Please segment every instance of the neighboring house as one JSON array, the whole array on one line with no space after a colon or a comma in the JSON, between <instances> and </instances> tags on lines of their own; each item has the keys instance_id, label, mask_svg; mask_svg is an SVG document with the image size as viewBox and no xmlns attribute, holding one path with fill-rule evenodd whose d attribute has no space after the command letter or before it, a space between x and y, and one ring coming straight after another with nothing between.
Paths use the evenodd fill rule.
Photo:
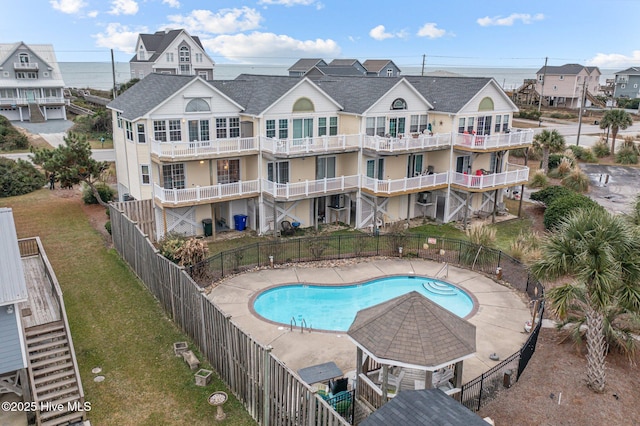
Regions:
<instances>
[{"instance_id":1,"label":"neighboring house","mask_svg":"<svg viewBox=\"0 0 640 426\"><path fill-rule=\"evenodd\" d=\"M389 77L396 77L400 74L401 70L397 67L393 61L389 60L367 60L362 64L366 70L366 76Z\"/></svg>"},{"instance_id":2,"label":"neighboring house","mask_svg":"<svg viewBox=\"0 0 640 426\"><path fill-rule=\"evenodd\" d=\"M0 113L10 120L21 121L41 122L52 119L66 119L66 107L68 103L63 94L64 84L52 45L28 45L22 42L10 44L0 44Z\"/></svg>"},{"instance_id":3,"label":"neighboring house","mask_svg":"<svg viewBox=\"0 0 640 426\"><path fill-rule=\"evenodd\" d=\"M191 235L203 233L202 220L213 220L213 233L234 227L234 216L247 215L247 227L266 234L280 229L282 221L299 222L303 228L337 220L365 230L416 217L429 217L445 223L500 208L505 189L528 182L528 168L508 163L509 150L529 146L534 136L532 130L514 131L510 127L516 108L493 78L411 77L372 78L331 76L314 79L287 76L241 75L235 80L206 82L202 78L153 74L141 81L108 105L114 114L114 143L120 198L154 199L158 238L171 231Z\"/></svg>"},{"instance_id":4,"label":"neighboring house","mask_svg":"<svg viewBox=\"0 0 640 426\"><path fill-rule=\"evenodd\" d=\"M312 78L317 78L320 76L365 76L388 77L397 77L400 73L400 69L390 60L367 60L363 63L355 59L334 59L328 64L322 59L312 58L314 59L299 59L293 66L288 69L290 76L304 76Z\"/></svg>"},{"instance_id":5,"label":"neighboring house","mask_svg":"<svg viewBox=\"0 0 640 426\"><path fill-rule=\"evenodd\" d=\"M0 208L0 298L0 394L15 394L11 397L3 397L3 404L9 398L27 403L26 407L36 407L36 409L12 410L23 412L28 418L29 424L48 425L78 424L85 420L84 396L61 291L53 270L38 237L18 240L12 212L10 208ZM0 415L0 424L6 424L3 418L10 410L1 410Z\"/></svg>"},{"instance_id":6,"label":"neighboring house","mask_svg":"<svg viewBox=\"0 0 640 426\"><path fill-rule=\"evenodd\" d=\"M630 68L615 73L615 86L613 96L615 98L636 98L640 97L640 67L630 67Z\"/></svg>"},{"instance_id":7,"label":"neighboring house","mask_svg":"<svg viewBox=\"0 0 640 426\"><path fill-rule=\"evenodd\" d=\"M535 90L543 99L543 105L571 108L578 108L582 107L583 86L586 92L585 95L587 99L584 106L590 106L593 96L599 94L600 88L600 79L601 73L598 67L588 67L578 64L566 64L561 66L549 66L543 67L536 72L536 81Z\"/></svg>"},{"instance_id":8,"label":"neighboring house","mask_svg":"<svg viewBox=\"0 0 640 426\"><path fill-rule=\"evenodd\" d=\"M197 75L206 80L213 80L215 63L206 52L198 36L190 36L185 29L176 29L178 30L160 31L153 34L139 34L136 46L136 54L130 61L131 78L141 79L152 73L183 75Z\"/></svg>"}]
</instances>

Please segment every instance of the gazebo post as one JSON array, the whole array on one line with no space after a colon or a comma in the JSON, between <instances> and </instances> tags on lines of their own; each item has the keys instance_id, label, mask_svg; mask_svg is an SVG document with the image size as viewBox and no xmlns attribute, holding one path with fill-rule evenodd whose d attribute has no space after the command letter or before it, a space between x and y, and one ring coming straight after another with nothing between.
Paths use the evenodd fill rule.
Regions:
<instances>
[{"instance_id":1,"label":"gazebo post","mask_svg":"<svg viewBox=\"0 0 640 426\"><path fill-rule=\"evenodd\" d=\"M456 363L454 369L454 382L455 380L454 387L457 388L461 388L462 386L463 361L461 360Z\"/></svg>"},{"instance_id":2,"label":"gazebo post","mask_svg":"<svg viewBox=\"0 0 640 426\"><path fill-rule=\"evenodd\" d=\"M362 350L358 345L357 348L357 352L356 357L357 355L356 368L356 376L354 386L357 392L360 387L358 384L359 378L361 373L362 375L363 371L363 354Z\"/></svg>"},{"instance_id":3,"label":"gazebo post","mask_svg":"<svg viewBox=\"0 0 640 426\"><path fill-rule=\"evenodd\" d=\"M425 370L425 389L431 389L433 386L433 371L427 370Z\"/></svg>"},{"instance_id":4,"label":"gazebo post","mask_svg":"<svg viewBox=\"0 0 640 426\"><path fill-rule=\"evenodd\" d=\"M385 396L386 400L388 400L388 365L384 364L383 363L382 369L383 381L381 385L381 389L384 396Z\"/></svg>"}]
</instances>

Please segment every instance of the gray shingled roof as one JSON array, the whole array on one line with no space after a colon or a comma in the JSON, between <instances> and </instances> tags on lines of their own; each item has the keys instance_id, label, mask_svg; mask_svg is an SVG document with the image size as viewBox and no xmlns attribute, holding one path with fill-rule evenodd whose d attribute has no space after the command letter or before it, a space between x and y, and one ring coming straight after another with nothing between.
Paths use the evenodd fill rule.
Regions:
<instances>
[{"instance_id":1,"label":"gray shingled roof","mask_svg":"<svg viewBox=\"0 0 640 426\"><path fill-rule=\"evenodd\" d=\"M184 29L178 29L176 30L171 30L166 32L162 31L159 31L153 34L139 34L148 52L155 52L145 60L137 60L137 53L129 62L155 62L158 58ZM189 35L197 45L204 49L199 37Z\"/></svg>"},{"instance_id":2,"label":"gray shingled roof","mask_svg":"<svg viewBox=\"0 0 640 426\"><path fill-rule=\"evenodd\" d=\"M474 325L443 308L417 292L414 291L358 312L348 332L349 336L360 346L377 358L383 360L392 360L404 364L433 368L470 355L476 352L476 329Z\"/></svg>"},{"instance_id":3,"label":"gray shingled roof","mask_svg":"<svg viewBox=\"0 0 640 426\"><path fill-rule=\"evenodd\" d=\"M640 73L640 67L631 67L624 70L616 72L615 75L621 75L619 74L630 75L639 75Z\"/></svg>"},{"instance_id":4,"label":"gray shingled roof","mask_svg":"<svg viewBox=\"0 0 640 426\"><path fill-rule=\"evenodd\" d=\"M357 68L348 66L333 66L330 65L326 66L317 66L306 72L309 73L316 69L325 75L334 76L363 76L363 72L359 71Z\"/></svg>"},{"instance_id":5,"label":"gray shingled roof","mask_svg":"<svg viewBox=\"0 0 640 426\"><path fill-rule=\"evenodd\" d=\"M560 66L547 66L542 68L536 72L536 74L557 75L578 75L584 68L590 74L594 71L598 69L598 67L586 67L582 65L578 64L565 64Z\"/></svg>"},{"instance_id":6,"label":"gray shingled roof","mask_svg":"<svg viewBox=\"0 0 640 426\"><path fill-rule=\"evenodd\" d=\"M349 76L328 76L315 80L313 82L343 107L343 111L356 114L362 114L398 83L399 78L387 78L367 77L361 75L357 77Z\"/></svg>"},{"instance_id":7,"label":"gray shingled roof","mask_svg":"<svg viewBox=\"0 0 640 426\"><path fill-rule=\"evenodd\" d=\"M422 425L445 426L487 426L486 422L480 417L448 395L438 389L429 389L427 390L408 390L400 392L390 401L374 412L360 424L364 426L374 426L403 425L407 426Z\"/></svg>"},{"instance_id":8,"label":"gray shingled roof","mask_svg":"<svg viewBox=\"0 0 640 426\"><path fill-rule=\"evenodd\" d=\"M300 59L290 67L289 66L288 71L301 71L305 72L317 65L322 64L326 65L326 63L323 59L319 58L304 58Z\"/></svg>"},{"instance_id":9,"label":"gray shingled roof","mask_svg":"<svg viewBox=\"0 0 640 426\"><path fill-rule=\"evenodd\" d=\"M412 84L428 101L433 107L435 111L440 112L457 113L483 88L491 82L492 78L481 77L417 76L405 76L404 78Z\"/></svg>"},{"instance_id":10,"label":"gray shingled roof","mask_svg":"<svg viewBox=\"0 0 640 426\"><path fill-rule=\"evenodd\" d=\"M362 64L367 71L369 72L373 72L378 73L390 63L393 61L389 60L370 60L368 59Z\"/></svg>"},{"instance_id":11,"label":"gray shingled roof","mask_svg":"<svg viewBox=\"0 0 640 426\"><path fill-rule=\"evenodd\" d=\"M334 59L327 65L332 66L352 66L356 63L360 62L356 59Z\"/></svg>"},{"instance_id":12,"label":"gray shingled roof","mask_svg":"<svg viewBox=\"0 0 640 426\"><path fill-rule=\"evenodd\" d=\"M160 104L197 77L195 76L187 76L151 73L108 104L107 107L122 112L122 117L128 120L134 120L145 115Z\"/></svg>"},{"instance_id":13,"label":"gray shingled roof","mask_svg":"<svg viewBox=\"0 0 640 426\"><path fill-rule=\"evenodd\" d=\"M290 76L241 74L235 80L215 80L209 82L223 93L244 107L244 113L251 115L259 115L263 112L288 91L301 81L300 77Z\"/></svg>"}]
</instances>

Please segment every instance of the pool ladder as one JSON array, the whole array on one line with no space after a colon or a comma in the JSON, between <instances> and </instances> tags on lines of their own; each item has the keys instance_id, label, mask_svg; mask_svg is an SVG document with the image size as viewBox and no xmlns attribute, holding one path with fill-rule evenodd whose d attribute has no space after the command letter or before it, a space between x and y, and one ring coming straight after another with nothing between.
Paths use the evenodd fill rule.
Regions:
<instances>
[{"instance_id":1,"label":"pool ladder","mask_svg":"<svg viewBox=\"0 0 640 426\"><path fill-rule=\"evenodd\" d=\"M300 330L302 334L306 328L309 333L311 332L311 327L307 325L306 320L302 317L300 324ZM295 317L292 316L290 322L290 331L292 331L297 327L297 323L296 322Z\"/></svg>"},{"instance_id":2,"label":"pool ladder","mask_svg":"<svg viewBox=\"0 0 640 426\"><path fill-rule=\"evenodd\" d=\"M449 264L447 263L445 263L442 267L434 276L434 278L438 278L439 275L444 272L444 277L448 277L448 270Z\"/></svg>"}]
</instances>

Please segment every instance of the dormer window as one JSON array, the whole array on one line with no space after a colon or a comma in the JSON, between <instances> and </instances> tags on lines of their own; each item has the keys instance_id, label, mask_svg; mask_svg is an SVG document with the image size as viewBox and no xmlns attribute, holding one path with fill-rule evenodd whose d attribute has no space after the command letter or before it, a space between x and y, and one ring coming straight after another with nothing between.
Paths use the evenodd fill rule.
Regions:
<instances>
[{"instance_id":1,"label":"dormer window","mask_svg":"<svg viewBox=\"0 0 640 426\"><path fill-rule=\"evenodd\" d=\"M29 62L29 55L26 53L20 53L19 56L19 62L22 64L28 64Z\"/></svg>"},{"instance_id":2,"label":"dormer window","mask_svg":"<svg viewBox=\"0 0 640 426\"><path fill-rule=\"evenodd\" d=\"M564 80L564 75L560 75L559 78L559 80Z\"/></svg>"},{"instance_id":3,"label":"dormer window","mask_svg":"<svg viewBox=\"0 0 640 426\"><path fill-rule=\"evenodd\" d=\"M145 60L145 53L144 46L142 45L139 46L138 56L138 60Z\"/></svg>"},{"instance_id":4,"label":"dormer window","mask_svg":"<svg viewBox=\"0 0 640 426\"><path fill-rule=\"evenodd\" d=\"M186 46L181 46L179 52L180 62L182 63L186 62L190 62L190 51L188 47Z\"/></svg>"}]
</instances>

